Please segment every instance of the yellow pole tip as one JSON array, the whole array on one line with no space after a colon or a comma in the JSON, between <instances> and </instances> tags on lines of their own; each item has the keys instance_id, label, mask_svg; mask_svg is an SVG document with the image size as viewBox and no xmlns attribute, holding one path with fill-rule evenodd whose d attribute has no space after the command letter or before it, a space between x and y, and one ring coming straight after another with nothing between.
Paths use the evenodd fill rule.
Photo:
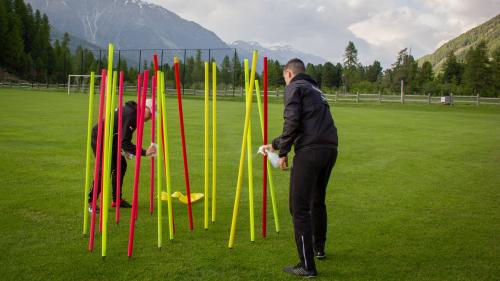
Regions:
<instances>
[{"instance_id":1,"label":"yellow pole tip","mask_svg":"<svg viewBox=\"0 0 500 281\"><path fill-rule=\"evenodd\" d=\"M174 57L174 63L179 63L179 59L176 57Z\"/></svg>"}]
</instances>

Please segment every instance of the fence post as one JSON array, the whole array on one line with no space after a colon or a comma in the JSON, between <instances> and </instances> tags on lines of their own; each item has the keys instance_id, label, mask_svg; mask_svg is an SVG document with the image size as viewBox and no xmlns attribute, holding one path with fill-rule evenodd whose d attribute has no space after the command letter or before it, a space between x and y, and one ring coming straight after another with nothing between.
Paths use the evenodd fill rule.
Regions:
<instances>
[{"instance_id":1,"label":"fence post","mask_svg":"<svg viewBox=\"0 0 500 281\"><path fill-rule=\"evenodd\" d=\"M404 82L405 81L401 80L401 84L400 88L401 92L401 103L404 104L405 102L404 94L405 96L404 91Z\"/></svg>"},{"instance_id":2,"label":"fence post","mask_svg":"<svg viewBox=\"0 0 500 281\"><path fill-rule=\"evenodd\" d=\"M382 101L381 96L381 92L379 89L378 94L378 102L381 103Z\"/></svg>"},{"instance_id":3,"label":"fence post","mask_svg":"<svg viewBox=\"0 0 500 281\"><path fill-rule=\"evenodd\" d=\"M279 88L276 88L276 96L279 97Z\"/></svg>"},{"instance_id":4,"label":"fence post","mask_svg":"<svg viewBox=\"0 0 500 281\"><path fill-rule=\"evenodd\" d=\"M453 93L450 93L450 105L453 106L454 104L454 102Z\"/></svg>"},{"instance_id":5,"label":"fence post","mask_svg":"<svg viewBox=\"0 0 500 281\"><path fill-rule=\"evenodd\" d=\"M359 103L359 92L356 92L356 103Z\"/></svg>"},{"instance_id":6,"label":"fence post","mask_svg":"<svg viewBox=\"0 0 500 281\"><path fill-rule=\"evenodd\" d=\"M194 96L196 96L196 87L194 84L193 87L194 91L193 89Z\"/></svg>"},{"instance_id":7,"label":"fence post","mask_svg":"<svg viewBox=\"0 0 500 281\"><path fill-rule=\"evenodd\" d=\"M479 106L480 102L480 97L478 93L476 96L476 105Z\"/></svg>"},{"instance_id":8,"label":"fence post","mask_svg":"<svg viewBox=\"0 0 500 281\"><path fill-rule=\"evenodd\" d=\"M431 95L432 94L428 93L428 104L431 104Z\"/></svg>"},{"instance_id":9,"label":"fence post","mask_svg":"<svg viewBox=\"0 0 500 281\"><path fill-rule=\"evenodd\" d=\"M243 87L240 87L240 91L242 98L243 96Z\"/></svg>"},{"instance_id":10,"label":"fence post","mask_svg":"<svg viewBox=\"0 0 500 281\"><path fill-rule=\"evenodd\" d=\"M335 101L334 99L335 103L337 103L338 95L338 91L336 91L335 94Z\"/></svg>"},{"instance_id":11,"label":"fence post","mask_svg":"<svg viewBox=\"0 0 500 281\"><path fill-rule=\"evenodd\" d=\"M70 76L68 76L68 85L67 83L68 91L68 96L70 93Z\"/></svg>"}]
</instances>

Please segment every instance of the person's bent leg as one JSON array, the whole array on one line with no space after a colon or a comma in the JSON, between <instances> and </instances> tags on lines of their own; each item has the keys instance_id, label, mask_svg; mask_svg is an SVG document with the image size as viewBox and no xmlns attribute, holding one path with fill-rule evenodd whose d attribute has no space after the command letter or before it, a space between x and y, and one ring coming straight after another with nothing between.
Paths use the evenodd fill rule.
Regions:
<instances>
[{"instance_id":1,"label":"person's bent leg","mask_svg":"<svg viewBox=\"0 0 500 281\"><path fill-rule=\"evenodd\" d=\"M91 204L93 199L94 181L97 181L97 189L98 191L97 198L99 198L100 192L100 186L99 186L101 181L100 181L102 170L100 164L99 166L98 177L91 182L91 185L89 189L88 198L88 203ZM91 145L93 152L95 158L96 156L96 141L93 134L92 136Z\"/></svg>"},{"instance_id":2,"label":"person's bent leg","mask_svg":"<svg viewBox=\"0 0 500 281\"><path fill-rule=\"evenodd\" d=\"M127 165L126 158L123 156L121 156L121 169L120 186L120 192L119 196L120 200L122 198L123 190L123 182L125 174L127 169Z\"/></svg>"}]
</instances>

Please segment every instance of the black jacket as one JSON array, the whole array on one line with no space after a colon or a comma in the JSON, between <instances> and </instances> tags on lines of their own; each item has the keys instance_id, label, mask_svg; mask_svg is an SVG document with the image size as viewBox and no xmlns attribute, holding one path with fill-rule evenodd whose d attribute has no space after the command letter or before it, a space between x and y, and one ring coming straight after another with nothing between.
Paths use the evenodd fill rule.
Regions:
<instances>
[{"instance_id":1,"label":"black jacket","mask_svg":"<svg viewBox=\"0 0 500 281\"><path fill-rule=\"evenodd\" d=\"M334 123L327 100L326 99L315 81L308 75L302 73L296 75L285 89L284 106L284 122L282 135L273 140L272 144L274 149L279 151L279 156L284 158L290 151L293 144L295 151L303 149L321 147L338 148L338 141L337 130Z\"/></svg>"},{"instance_id":2,"label":"black jacket","mask_svg":"<svg viewBox=\"0 0 500 281\"><path fill-rule=\"evenodd\" d=\"M132 143L133 134L137 126L136 122L137 114L137 103L134 101L128 101L122 108L122 132L121 149L126 152L132 154L136 155L136 145ZM113 143L113 154L115 154L117 149L118 127L118 109L115 109L114 116ZM92 142L94 147L97 139L98 128L97 124L93 126L92 135ZM146 151L142 148L142 156L146 156ZM103 122L104 125L104 119Z\"/></svg>"}]
</instances>

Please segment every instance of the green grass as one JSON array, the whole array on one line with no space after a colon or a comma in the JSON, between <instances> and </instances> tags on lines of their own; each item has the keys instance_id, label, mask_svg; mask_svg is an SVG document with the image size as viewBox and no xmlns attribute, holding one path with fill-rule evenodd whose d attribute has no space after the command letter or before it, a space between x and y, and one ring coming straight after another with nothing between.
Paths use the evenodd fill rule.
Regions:
<instances>
[{"instance_id":1,"label":"green grass","mask_svg":"<svg viewBox=\"0 0 500 281\"><path fill-rule=\"evenodd\" d=\"M174 242L168 241L165 223L164 246L160 252L156 246L156 216L148 213L149 161L143 161L141 172L140 205L133 259L126 257L130 210L123 210L122 223L109 225L108 257L104 260L100 257L100 235L94 253L87 252L88 239L81 237L87 103L88 96L25 90L0 89L0 192L0 275L2 280L297 280L280 272L283 266L295 263L297 259L288 207L288 172L275 172L281 230L278 236L274 231L271 207L269 203L268 239L263 240L258 235L255 243L249 242L248 196L246 184L243 189L234 250L227 247L236 182L245 105L240 101L220 100L219 105L218 221L203 231L203 203L193 204L195 231L189 232L185 205L174 203L177 234ZM318 262L319 280L497 280L500 275L500 107L473 106L385 105L335 105L331 107L339 130L340 154L327 193L329 227L326 260ZM203 102L199 99L184 99L184 105L191 186L194 192L203 192ZM176 99L167 99L174 190L184 190ZM254 170L256 217L256 233L260 235L261 203L261 157L254 156ZM270 136L278 135L281 129L282 104L273 102L270 106ZM124 198L131 199L134 163L129 162L124 188ZM254 152L260 137L258 115L253 114ZM150 141L148 122L145 143Z\"/></svg>"}]
</instances>

